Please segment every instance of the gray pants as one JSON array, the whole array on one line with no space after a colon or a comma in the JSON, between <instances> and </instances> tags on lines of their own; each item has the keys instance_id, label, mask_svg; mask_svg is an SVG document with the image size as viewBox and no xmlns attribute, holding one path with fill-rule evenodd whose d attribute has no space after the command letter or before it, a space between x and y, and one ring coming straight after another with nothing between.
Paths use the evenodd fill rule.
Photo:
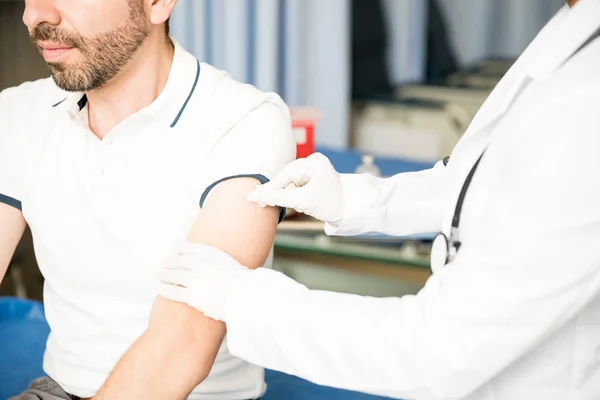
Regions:
<instances>
[{"instance_id":1,"label":"gray pants","mask_svg":"<svg viewBox=\"0 0 600 400\"><path fill-rule=\"evenodd\" d=\"M72 400L72 397L68 394L54 381L48 377L43 377L35 380L30 384L27 390L19 395L18 395L7 400Z\"/></svg>"},{"instance_id":2,"label":"gray pants","mask_svg":"<svg viewBox=\"0 0 600 400\"><path fill-rule=\"evenodd\" d=\"M73 397L68 394L54 381L48 377L44 377L34 380L26 391L14 397L9 398L8 400L75 400L79 397Z\"/></svg>"}]
</instances>

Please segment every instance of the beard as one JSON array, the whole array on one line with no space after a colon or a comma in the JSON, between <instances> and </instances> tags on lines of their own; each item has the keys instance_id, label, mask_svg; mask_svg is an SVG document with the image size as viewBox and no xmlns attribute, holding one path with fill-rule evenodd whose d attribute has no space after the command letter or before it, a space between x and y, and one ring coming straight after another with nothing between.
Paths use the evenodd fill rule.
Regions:
<instances>
[{"instance_id":1,"label":"beard","mask_svg":"<svg viewBox=\"0 0 600 400\"><path fill-rule=\"evenodd\" d=\"M138 0L128 0L130 10L128 20L125 24L109 32L102 33L91 37L84 37L75 32L67 32L46 23L42 23L33 29L30 36L33 43L40 51L42 50L36 43L40 41L49 41L72 47L80 52L80 60L75 64L61 63L47 63L53 79L58 87L66 91L75 92L85 92L100 88L106 84L121 72L150 35L151 28L146 18L142 2Z\"/></svg>"}]
</instances>

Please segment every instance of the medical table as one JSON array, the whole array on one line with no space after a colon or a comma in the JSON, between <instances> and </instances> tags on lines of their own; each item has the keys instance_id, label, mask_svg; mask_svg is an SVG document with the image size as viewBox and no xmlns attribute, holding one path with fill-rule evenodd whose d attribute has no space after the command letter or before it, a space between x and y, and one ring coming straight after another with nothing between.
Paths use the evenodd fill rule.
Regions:
<instances>
[{"instance_id":1,"label":"medical table","mask_svg":"<svg viewBox=\"0 0 600 400\"><path fill-rule=\"evenodd\" d=\"M401 99L418 99L438 101L446 104L447 112L458 115L467 122L462 124L465 131L467 126L472 120L477 112L492 91L490 89L482 88L459 87L447 86L406 84L396 88L394 92L395 96Z\"/></svg>"},{"instance_id":2,"label":"medical table","mask_svg":"<svg viewBox=\"0 0 600 400\"><path fill-rule=\"evenodd\" d=\"M516 60L515 59L499 58L492 58L483 60L476 64L475 71L482 74L493 75L504 75L514 64Z\"/></svg>"},{"instance_id":3,"label":"medical table","mask_svg":"<svg viewBox=\"0 0 600 400\"><path fill-rule=\"evenodd\" d=\"M431 162L445 156L451 151L467 129L477 112L489 95L494 85L468 85L457 81L455 85L427 85L407 84L396 87L392 94L364 98L354 101L352 108L351 133L352 143L355 148L380 155ZM492 80L489 75L477 72L463 72L461 76L473 75L474 80ZM490 63L488 71L501 68ZM495 74L493 79L499 79Z\"/></svg>"},{"instance_id":4,"label":"medical table","mask_svg":"<svg viewBox=\"0 0 600 400\"><path fill-rule=\"evenodd\" d=\"M478 63L472 68L459 71L449 76L446 81L448 85L466 87L492 90L512 66L516 60L506 59L487 59Z\"/></svg>"},{"instance_id":5,"label":"medical table","mask_svg":"<svg viewBox=\"0 0 600 400\"><path fill-rule=\"evenodd\" d=\"M351 133L351 139L354 147L362 151L378 155L431 163L448 155L467 128L473 117L473 112L464 107L445 101L421 98L400 98L396 95L367 98L355 101L352 108Z\"/></svg>"}]
</instances>

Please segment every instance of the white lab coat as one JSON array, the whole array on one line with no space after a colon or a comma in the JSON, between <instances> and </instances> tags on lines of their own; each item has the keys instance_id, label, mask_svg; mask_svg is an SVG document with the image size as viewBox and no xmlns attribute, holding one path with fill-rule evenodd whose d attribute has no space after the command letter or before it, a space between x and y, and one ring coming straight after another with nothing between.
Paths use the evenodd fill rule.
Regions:
<instances>
[{"instance_id":1,"label":"white lab coat","mask_svg":"<svg viewBox=\"0 0 600 400\"><path fill-rule=\"evenodd\" d=\"M384 299L311 291L275 271L257 271L230 302L228 310L228 346L233 354L259 365L297 375L320 384L405 399L549 400L600 399L600 38L573 55L600 27L600 0L582 0L572 10L566 7L546 26L491 95L452 154L448 166L381 179L364 176L344 176L345 215L341 226L327 228L329 234L349 235L372 231L401 235L442 230L448 233L458 194L471 167L487 146L465 201L459 233L463 245L454 262L433 274L418 295Z\"/></svg>"}]
</instances>

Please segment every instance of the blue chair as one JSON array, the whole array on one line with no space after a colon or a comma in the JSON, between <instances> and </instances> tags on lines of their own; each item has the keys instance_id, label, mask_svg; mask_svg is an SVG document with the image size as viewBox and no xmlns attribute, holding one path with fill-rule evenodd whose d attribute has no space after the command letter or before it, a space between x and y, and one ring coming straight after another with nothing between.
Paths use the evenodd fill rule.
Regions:
<instances>
[{"instance_id":1,"label":"blue chair","mask_svg":"<svg viewBox=\"0 0 600 400\"><path fill-rule=\"evenodd\" d=\"M268 387L267 393L263 396L262 400L392 400L382 397L374 396L326 387L317 385L302 379L271 370L266 370L266 380Z\"/></svg>"},{"instance_id":2,"label":"blue chair","mask_svg":"<svg viewBox=\"0 0 600 400\"><path fill-rule=\"evenodd\" d=\"M42 368L42 359L49 328L44 316L43 306L38 302L9 297L0 298L0 399L5 399L20 393L25 390L33 379L44 375ZM365 395L316 385L302 379L277 372L267 370L266 375L268 390L262 400L385 400L384 398Z\"/></svg>"},{"instance_id":3,"label":"blue chair","mask_svg":"<svg viewBox=\"0 0 600 400\"><path fill-rule=\"evenodd\" d=\"M49 330L41 304L37 302L8 297L0 299L0 399L6 399L25 390L33 379L44 375L42 368L42 357Z\"/></svg>"}]
</instances>

